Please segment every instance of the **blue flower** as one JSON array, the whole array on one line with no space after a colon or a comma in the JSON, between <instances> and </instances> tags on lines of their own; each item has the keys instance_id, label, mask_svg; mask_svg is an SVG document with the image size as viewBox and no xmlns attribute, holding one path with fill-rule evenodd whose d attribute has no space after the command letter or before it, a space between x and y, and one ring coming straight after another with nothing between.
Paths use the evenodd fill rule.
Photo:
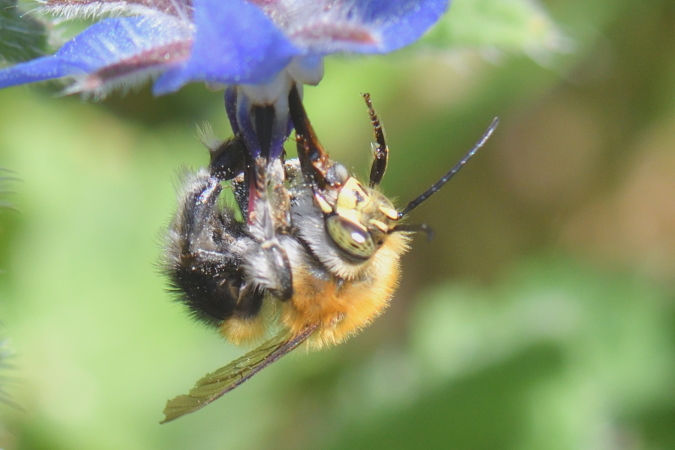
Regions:
<instances>
[{"instance_id":1,"label":"blue flower","mask_svg":"<svg viewBox=\"0 0 675 450\"><path fill-rule=\"evenodd\" d=\"M0 88L46 80L67 77L75 80L65 91L101 97L114 88L132 86L156 76L152 92L159 95L175 91L185 84L197 81L215 85L230 86L226 94L228 113L234 129L243 133L254 156L261 151L251 119L251 109L257 105L273 105L275 112L271 155L278 154L288 133L287 96L292 84L317 84L323 76L323 57L328 54L345 52L368 54L389 52L414 42L447 10L449 0L106 0L45 0L41 9L68 19L82 17L103 18L67 43L53 55L43 57L0 70Z\"/></svg>"}]
</instances>

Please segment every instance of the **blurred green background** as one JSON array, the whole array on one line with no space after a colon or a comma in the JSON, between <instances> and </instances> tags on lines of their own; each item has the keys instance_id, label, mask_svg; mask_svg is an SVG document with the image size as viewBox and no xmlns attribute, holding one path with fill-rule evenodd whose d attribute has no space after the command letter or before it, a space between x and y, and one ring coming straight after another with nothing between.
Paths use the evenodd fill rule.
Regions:
<instances>
[{"instance_id":1,"label":"blurred green background","mask_svg":"<svg viewBox=\"0 0 675 450\"><path fill-rule=\"evenodd\" d=\"M383 58L329 58L323 83L305 91L306 106L325 148L360 175L367 174L372 133L360 92L370 92L387 132L392 160L382 189L403 204L427 188L473 144L496 115L502 123L491 141L449 185L412 214L411 222L431 224L437 235L431 245L419 236L403 262L404 278L390 309L368 329L339 347L308 354L296 351L206 409L166 425L158 426L165 400L187 391L197 379L243 353L192 321L172 300L157 267L163 232L175 206L174 182L181 166L196 168L208 161L194 126L208 120L222 138L230 134L219 94L195 85L155 100L146 89L96 103L55 96L56 86L44 85L0 90L0 166L12 170L17 178L3 197L17 208L0 212L0 330L16 353L0 374L19 409L0 404L1 448L41 450L118 449L675 449L675 4L672 0L622 1L456 0L446 19L418 46Z\"/></svg>"}]
</instances>

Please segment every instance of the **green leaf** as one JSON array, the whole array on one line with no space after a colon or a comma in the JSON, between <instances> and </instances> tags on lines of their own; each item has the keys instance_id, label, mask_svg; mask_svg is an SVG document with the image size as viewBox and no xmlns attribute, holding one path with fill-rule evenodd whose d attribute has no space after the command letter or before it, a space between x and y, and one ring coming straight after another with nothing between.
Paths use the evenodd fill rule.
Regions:
<instances>
[{"instance_id":1,"label":"green leaf","mask_svg":"<svg viewBox=\"0 0 675 450\"><path fill-rule=\"evenodd\" d=\"M453 2L449 11L433 29L420 42L430 48L443 50L453 47L488 47L513 52L520 52L533 56L539 53L561 52L569 49L570 41L562 32L544 8L535 0L458 0Z\"/></svg>"},{"instance_id":2,"label":"green leaf","mask_svg":"<svg viewBox=\"0 0 675 450\"><path fill-rule=\"evenodd\" d=\"M31 15L20 10L17 5L17 0L0 0L0 62L6 62L13 63L28 60L44 55L47 44L46 31L43 23L36 19Z\"/></svg>"}]
</instances>

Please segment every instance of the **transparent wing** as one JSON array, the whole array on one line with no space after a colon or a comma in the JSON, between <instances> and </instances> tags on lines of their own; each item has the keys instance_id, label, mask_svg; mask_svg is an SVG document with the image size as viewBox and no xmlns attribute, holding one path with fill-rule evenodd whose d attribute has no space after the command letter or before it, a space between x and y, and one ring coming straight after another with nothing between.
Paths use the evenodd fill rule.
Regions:
<instances>
[{"instance_id":1,"label":"transparent wing","mask_svg":"<svg viewBox=\"0 0 675 450\"><path fill-rule=\"evenodd\" d=\"M301 334L291 335L285 331L264 343L259 347L212 373L208 374L199 380L191 391L186 395L181 395L167 402L164 412L165 418L161 423L165 423L176 419L182 416L196 411L209 404L246 381L266 367L294 349L306 340L317 328L318 324L308 326Z\"/></svg>"}]
</instances>

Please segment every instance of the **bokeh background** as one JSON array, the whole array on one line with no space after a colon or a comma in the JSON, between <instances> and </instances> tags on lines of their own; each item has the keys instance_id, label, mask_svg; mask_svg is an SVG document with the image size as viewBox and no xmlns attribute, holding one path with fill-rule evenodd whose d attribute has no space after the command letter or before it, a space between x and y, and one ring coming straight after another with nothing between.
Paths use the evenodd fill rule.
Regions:
<instances>
[{"instance_id":1,"label":"bokeh background","mask_svg":"<svg viewBox=\"0 0 675 450\"><path fill-rule=\"evenodd\" d=\"M163 232L175 206L174 185L179 168L205 165L208 156L196 137L195 125L209 120L222 138L230 134L219 94L195 85L156 100L147 89L94 102L56 95L58 87L50 84L0 90L0 166L13 171L2 199L16 207L0 212L0 333L15 352L1 371L3 387L20 408L0 404L2 449L56 450L127 449L675 449L675 3L670 0L566 0L456 0L446 19L420 45L387 57L328 59L324 82L305 91L306 106L321 139L333 157L366 176L372 133L360 92L370 92L387 132L392 160L382 190L404 203L426 189L474 143L495 115L502 123L490 142L449 185L412 214L411 222L431 224L437 234L432 244L418 236L404 262L403 282L388 311L369 328L339 347L308 354L297 350L206 409L166 425L158 425L165 400L187 391L197 379L243 353L192 321L172 301L157 267Z\"/></svg>"}]
</instances>

